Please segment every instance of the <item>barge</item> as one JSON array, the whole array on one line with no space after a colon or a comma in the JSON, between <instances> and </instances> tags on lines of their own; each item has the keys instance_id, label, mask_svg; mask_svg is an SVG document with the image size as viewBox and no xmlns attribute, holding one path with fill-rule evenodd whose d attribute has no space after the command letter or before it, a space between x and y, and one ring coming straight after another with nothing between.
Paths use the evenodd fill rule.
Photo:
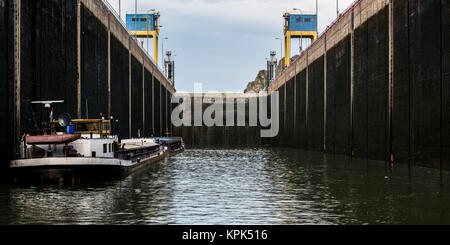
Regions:
<instances>
[{"instance_id":1,"label":"barge","mask_svg":"<svg viewBox=\"0 0 450 245\"><path fill-rule=\"evenodd\" d=\"M58 180L90 177L98 179L125 176L154 162L179 153L185 149L181 138L140 138L119 140L116 135L111 135L110 121L103 119L77 119L64 122L52 121L49 126L51 133L42 135L24 135L21 144L21 158L10 161L10 167L15 178L31 179L38 178L43 179Z\"/></svg>"}]
</instances>

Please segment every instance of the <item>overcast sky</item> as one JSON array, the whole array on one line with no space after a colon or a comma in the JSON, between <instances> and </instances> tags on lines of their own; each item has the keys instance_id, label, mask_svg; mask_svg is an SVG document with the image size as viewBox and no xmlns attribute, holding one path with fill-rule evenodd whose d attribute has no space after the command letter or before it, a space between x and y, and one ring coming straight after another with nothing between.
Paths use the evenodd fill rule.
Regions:
<instances>
[{"instance_id":1,"label":"overcast sky","mask_svg":"<svg viewBox=\"0 0 450 245\"><path fill-rule=\"evenodd\" d=\"M283 13L297 7L305 12L315 12L315 0L172 0L137 0L138 13L147 13L151 9L156 9L161 13L160 22L161 27L159 52L161 56L161 40L164 36L169 38L163 42L165 51L170 50L175 54L175 86L178 92L186 91L193 92L195 82L203 83L203 92L243 92L247 84L255 78L258 71L266 68L266 60L269 56L269 52L274 49L277 53L277 59L280 59L280 40L274 40L275 37L283 37ZM336 19L336 0L319 0L319 34ZM121 0L121 11L122 19L125 20L125 13L135 13L135 0ZM352 4L355 0L339 0L339 9L341 13ZM299 41L293 40L291 46L291 57L299 52ZM108 0L119 13L119 0ZM148 53L153 54L151 41ZM148 48L145 42L144 49Z\"/></svg>"}]
</instances>

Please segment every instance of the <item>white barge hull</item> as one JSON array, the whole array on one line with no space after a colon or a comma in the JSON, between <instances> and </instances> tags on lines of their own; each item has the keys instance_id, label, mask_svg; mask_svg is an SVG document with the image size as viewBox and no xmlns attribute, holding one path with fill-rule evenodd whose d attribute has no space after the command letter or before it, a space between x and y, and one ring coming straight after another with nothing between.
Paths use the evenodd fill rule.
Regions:
<instances>
[{"instance_id":1,"label":"white barge hull","mask_svg":"<svg viewBox=\"0 0 450 245\"><path fill-rule=\"evenodd\" d=\"M16 176L30 178L36 176L45 179L53 179L86 177L107 178L127 175L128 174L146 166L151 163L155 162L164 158L167 154L160 152L145 158L137 160L139 161L132 162L128 160L109 158L75 157L60 157L40 158L13 160L10 163L11 170L16 173Z\"/></svg>"}]
</instances>

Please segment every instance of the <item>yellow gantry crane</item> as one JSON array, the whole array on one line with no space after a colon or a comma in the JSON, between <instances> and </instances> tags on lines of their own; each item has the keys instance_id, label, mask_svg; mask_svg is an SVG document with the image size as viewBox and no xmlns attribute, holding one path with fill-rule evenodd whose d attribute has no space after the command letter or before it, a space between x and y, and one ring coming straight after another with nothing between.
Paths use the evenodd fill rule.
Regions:
<instances>
[{"instance_id":1,"label":"yellow gantry crane","mask_svg":"<svg viewBox=\"0 0 450 245\"><path fill-rule=\"evenodd\" d=\"M158 20L160 16L159 12L155 12L150 14L126 14L126 24L127 28L130 32L130 34L138 38L153 38L153 52L154 60L158 65L158 39L160 28L159 30L159 25Z\"/></svg>"},{"instance_id":2,"label":"yellow gantry crane","mask_svg":"<svg viewBox=\"0 0 450 245\"><path fill-rule=\"evenodd\" d=\"M286 12L283 16L285 21L284 24L284 30L285 52L285 65L287 68L290 64L290 50L291 38L310 39L312 44L318 37L317 24L317 12L314 14L294 14Z\"/></svg>"}]
</instances>

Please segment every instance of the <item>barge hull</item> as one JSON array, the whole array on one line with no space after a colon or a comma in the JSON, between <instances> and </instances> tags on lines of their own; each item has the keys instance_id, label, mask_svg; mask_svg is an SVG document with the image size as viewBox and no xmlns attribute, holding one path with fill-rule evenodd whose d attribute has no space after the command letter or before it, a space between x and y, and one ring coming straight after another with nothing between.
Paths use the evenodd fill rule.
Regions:
<instances>
[{"instance_id":1,"label":"barge hull","mask_svg":"<svg viewBox=\"0 0 450 245\"><path fill-rule=\"evenodd\" d=\"M133 164L129 161L125 160L113 159L89 158L53 158L44 158L20 160L11 161L11 168L13 176L17 180L60 180L84 178L95 179L111 179L120 177L124 177L132 173L164 158L170 154L165 153L152 156Z\"/></svg>"}]
</instances>

